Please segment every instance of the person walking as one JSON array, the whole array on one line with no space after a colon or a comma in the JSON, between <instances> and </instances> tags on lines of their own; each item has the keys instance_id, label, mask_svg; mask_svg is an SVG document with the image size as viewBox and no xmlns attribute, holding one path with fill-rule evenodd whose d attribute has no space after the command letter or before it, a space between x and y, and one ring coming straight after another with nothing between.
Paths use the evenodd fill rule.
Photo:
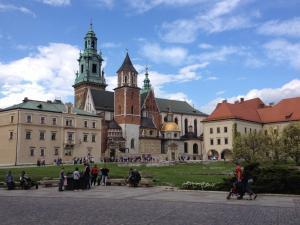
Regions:
<instances>
[{"instance_id":1,"label":"person walking","mask_svg":"<svg viewBox=\"0 0 300 225\"><path fill-rule=\"evenodd\" d=\"M244 190L244 186L242 182L243 176L243 171L241 166L239 162L237 162L236 165L235 169L236 183L237 193L238 191L239 195L237 199L241 200L242 198L243 200Z\"/></svg>"},{"instance_id":2,"label":"person walking","mask_svg":"<svg viewBox=\"0 0 300 225\"><path fill-rule=\"evenodd\" d=\"M101 181L101 185L102 183L105 187L106 186L109 172L109 169L104 165L104 166L101 170L102 180Z\"/></svg>"},{"instance_id":3,"label":"person walking","mask_svg":"<svg viewBox=\"0 0 300 225\"><path fill-rule=\"evenodd\" d=\"M85 189L89 189L91 188L90 179L90 171L91 173L90 167L88 163L85 163L84 176L83 174L84 179Z\"/></svg>"},{"instance_id":4,"label":"person walking","mask_svg":"<svg viewBox=\"0 0 300 225\"><path fill-rule=\"evenodd\" d=\"M78 190L79 188L80 173L78 170L78 167L76 167L74 172L73 173L74 188L74 190Z\"/></svg>"},{"instance_id":5,"label":"person walking","mask_svg":"<svg viewBox=\"0 0 300 225\"><path fill-rule=\"evenodd\" d=\"M245 166L243 173L242 184L243 184L244 192L250 195L250 200L255 200L257 198L257 194L252 190L251 185L252 184L254 180L252 174L251 175L252 170L251 165L247 165L249 166Z\"/></svg>"},{"instance_id":6,"label":"person walking","mask_svg":"<svg viewBox=\"0 0 300 225\"><path fill-rule=\"evenodd\" d=\"M92 179L91 180L91 185L92 185L96 186L97 178L99 169L98 171L98 168L96 164L95 164L92 169L91 172Z\"/></svg>"},{"instance_id":7,"label":"person walking","mask_svg":"<svg viewBox=\"0 0 300 225\"><path fill-rule=\"evenodd\" d=\"M59 175L59 191L64 191L63 186L64 188L64 182L65 176L64 167L62 167L60 172Z\"/></svg>"}]
</instances>

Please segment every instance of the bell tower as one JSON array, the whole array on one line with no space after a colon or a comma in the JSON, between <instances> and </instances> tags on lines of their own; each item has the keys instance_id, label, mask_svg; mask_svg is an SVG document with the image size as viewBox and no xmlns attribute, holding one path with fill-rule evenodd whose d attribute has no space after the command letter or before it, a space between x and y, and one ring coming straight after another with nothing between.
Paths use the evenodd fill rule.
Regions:
<instances>
[{"instance_id":1,"label":"bell tower","mask_svg":"<svg viewBox=\"0 0 300 225\"><path fill-rule=\"evenodd\" d=\"M89 29L84 39L84 51L80 53L78 61L79 63L79 69L76 73L75 83L73 84L75 95L74 103L77 108L84 109L86 95L89 88L94 89L101 90L105 90L106 86L106 82L104 76L104 71L102 68L102 64L103 60L101 52L97 53L97 38L92 25L91 23Z\"/></svg>"},{"instance_id":2,"label":"bell tower","mask_svg":"<svg viewBox=\"0 0 300 225\"><path fill-rule=\"evenodd\" d=\"M123 62L123 63L117 72L118 78L118 85L115 89L114 96L115 101L114 104L114 118L117 123L122 127L123 136L126 140L126 148L128 148L130 153L137 153L139 146L139 130L141 117L140 98L140 89L137 85L137 79L138 73L134 67L129 56L128 51Z\"/></svg>"}]
</instances>

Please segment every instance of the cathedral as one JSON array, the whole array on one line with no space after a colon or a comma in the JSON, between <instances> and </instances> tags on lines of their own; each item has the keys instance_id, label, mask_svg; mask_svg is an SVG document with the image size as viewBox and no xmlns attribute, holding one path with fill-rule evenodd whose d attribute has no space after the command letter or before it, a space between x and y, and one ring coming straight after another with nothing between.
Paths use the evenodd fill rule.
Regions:
<instances>
[{"instance_id":1,"label":"cathedral","mask_svg":"<svg viewBox=\"0 0 300 225\"><path fill-rule=\"evenodd\" d=\"M207 115L194 108L186 102L182 101L159 98L155 97L155 93L150 81L149 76L148 69L146 69L143 87L138 87L138 72L135 68L127 51L123 62L120 67L116 70L117 78L117 85L112 92L106 90L107 84L106 84L104 71L102 67L103 58L102 53L97 51L98 47L98 40L91 24L90 27L84 39L84 49L79 56L79 69L76 75L75 82L73 86L75 99L74 100L75 107L91 113L95 113L103 119L101 141L102 156L107 158L134 157L150 157L162 160L195 159L202 159L206 156L203 146L203 133L202 120L206 119Z\"/></svg>"}]
</instances>

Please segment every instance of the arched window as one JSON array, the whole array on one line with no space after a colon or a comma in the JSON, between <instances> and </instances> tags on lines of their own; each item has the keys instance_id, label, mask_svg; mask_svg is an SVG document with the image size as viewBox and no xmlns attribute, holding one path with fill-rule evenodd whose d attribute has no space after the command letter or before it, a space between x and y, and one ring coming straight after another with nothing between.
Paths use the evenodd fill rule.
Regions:
<instances>
[{"instance_id":1,"label":"arched window","mask_svg":"<svg viewBox=\"0 0 300 225\"><path fill-rule=\"evenodd\" d=\"M176 117L175 116L175 120L174 120L177 125L178 125L178 118Z\"/></svg>"},{"instance_id":2,"label":"arched window","mask_svg":"<svg viewBox=\"0 0 300 225\"><path fill-rule=\"evenodd\" d=\"M188 153L188 143L186 141L184 144L184 153Z\"/></svg>"},{"instance_id":3,"label":"arched window","mask_svg":"<svg viewBox=\"0 0 300 225\"><path fill-rule=\"evenodd\" d=\"M131 142L131 149L135 148L134 147L134 139L132 137Z\"/></svg>"},{"instance_id":4,"label":"arched window","mask_svg":"<svg viewBox=\"0 0 300 225\"><path fill-rule=\"evenodd\" d=\"M167 122L167 116L164 117L164 122Z\"/></svg>"},{"instance_id":5,"label":"arched window","mask_svg":"<svg viewBox=\"0 0 300 225\"><path fill-rule=\"evenodd\" d=\"M184 121L185 130L185 134L188 133L188 120L186 118Z\"/></svg>"},{"instance_id":6,"label":"arched window","mask_svg":"<svg viewBox=\"0 0 300 225\"><path fill-rule=\"evenodd\" d=\"M197 137L197 119L195 119L194 122L194 133Z\"/></svg>"},{"instance_id":7,"label":"arched window","mask_svg":"<svg viewBox=\"0 0 300 225\"><path fill-rule=\"evenodd\" d=\"M134 108L135 107L131 106L131 114L134 114Z\"/></svg>"},{"instance_id":8,"label":"arched window","mask_svg":"<svg viewBox=\"0 0 300 225\"><path fill-rule=\"evenodd\" d=\"M121 114L121 105L119 105L118 110L119 114Z\"/></svg>"},{"instance_id":9,"label":"arched window","mask_svg":"<svg viewBox=\"0 0 300 225\"><path fill-rule=\"evenodd\" d=\"M94 48L95 46L95 44L94 39L91 43L91 47Z\"/></svg>"},{"instance_id":10,"label":"arched window","mask_svg":"<svg viewBox=\"0 0 300 225\"><path fill-rule=\"evenodd\" d=\"M85 48L87 48L87 41L85 41Z\"/></svg>"},{"instance_id":11,"label":"arched window","mask_svg":"<svg viewBox=\"0 0 300 225\"><path fill-rule=\"evenodd\" d=\"M127 83L127 76L125 76L125 78L124 82Z\"/></svg>"},{"instance_id":12,"label":"arched window","mask_svg":"<svg viewBox=\"0 0 300 225\"><path fill-rule=\"evenodd\" d=\"M195 143L193 146L193 154L198 154L198 144Z\"/></svg>"},{"instance_id":13,"label":"arched window","mask_svg":"<svg viewBox=\"0 0 300 225\"><path fill-rule=\"evenodd\" d=\"M84 65L82 63L81 68L81 73L83 73L84 69Z\"/></svg>"}]
</instances>

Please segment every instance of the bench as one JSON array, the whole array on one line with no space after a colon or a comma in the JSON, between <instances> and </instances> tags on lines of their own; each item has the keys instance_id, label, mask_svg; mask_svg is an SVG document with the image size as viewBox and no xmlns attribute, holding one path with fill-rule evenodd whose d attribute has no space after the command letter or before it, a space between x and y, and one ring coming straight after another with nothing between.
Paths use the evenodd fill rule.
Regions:
<instances>
[{"instance_id":1,"label":"bench","mask_svg":"<svg viewBox=\"0 0 300 225\"><path fill-rule=\"evenodd\" d=\"M124 179L108 179L107 181L107 185L116 186L122 186L126 185L126 180Z\"/></svg>"},{"instance_id":2,"label":"bench","mask_svg":"<svg viewBox=\"0 0 300 225\"><path fill-rule=\"evenodd\" d=\"M57 187L59 183L59 180L55 179L51 180L43 180L39 181L39 185L43 186L44 187Z\"/></svg>"},{"instance_id":3,"label":"bench","mask_svg":"<svg viewBox=\"0 0 300 225\"><path fill-rule=\"evenodd\" d=\"M150 179L145 178L141 178L141 182L140 180L139 186L146 187L153 187L153 185L154 185L152 180Z\"/></svg>"}]
</instances>

